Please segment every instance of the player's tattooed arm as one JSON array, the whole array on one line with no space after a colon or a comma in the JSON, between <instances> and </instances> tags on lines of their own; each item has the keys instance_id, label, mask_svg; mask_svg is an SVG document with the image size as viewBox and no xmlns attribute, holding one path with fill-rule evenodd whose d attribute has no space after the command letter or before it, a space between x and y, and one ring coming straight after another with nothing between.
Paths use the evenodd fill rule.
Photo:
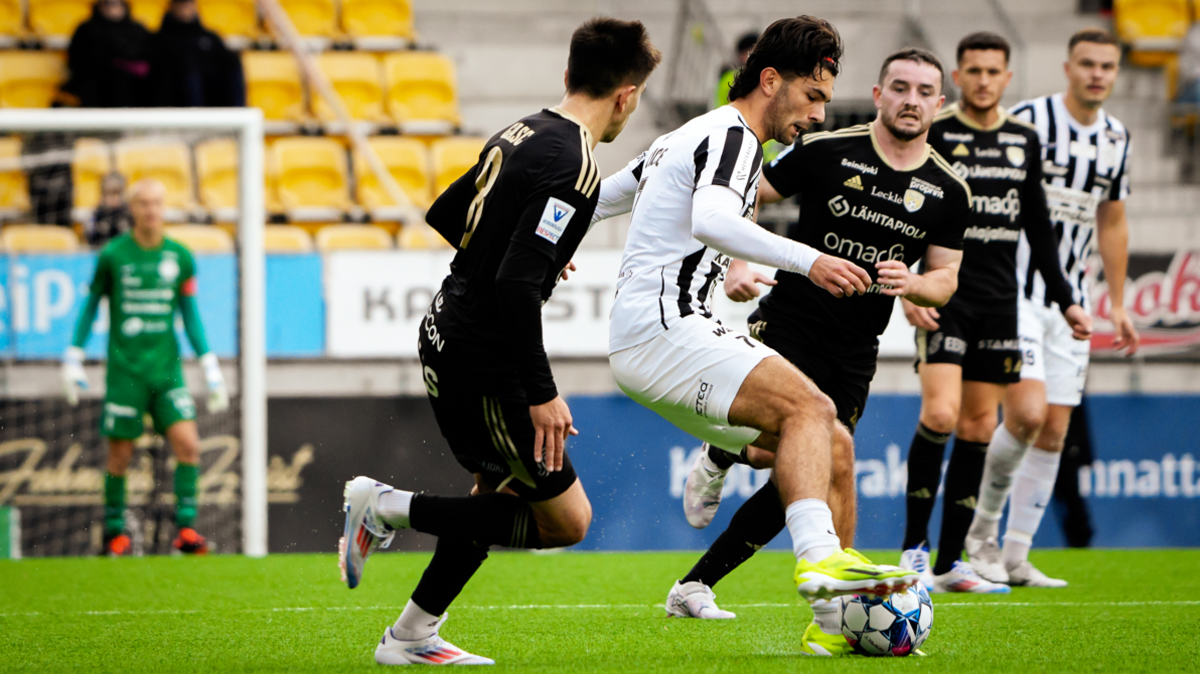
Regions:
<instances>
[{"instance_id":1,"label":"player's tattooed arm","mask_svg":"<svg viewBox=\"0 0 1200 674\"><path fill-rule=\"evenodd\" d=\"M1133 355L1139 348L1140 338L1125 308L1123 295L1128 261L1128 229L1125 202L1121 200L1102 201L1097 210L1097 244L1109 290L1111 302L1111 319L1114 330L1114 349L1127 351L1127 355Z\"/></svg>"},{"instance_id":2,"label":"player's tattooed arm","mask_svg":"<svg viewBox=\"0 0 1200 674\"><path fill-rule=\"evenodd\" d=\"M878 282L883 286L882 293L886 295L905 298L919 307L939 307L945 305L953 295L957 288L957 277L962 258L962 251L954 249L931 245L927 250L924 258L926 271L922 274L913 274L903 262L892 260L875 263L878 274Z\"/></svg>"}]
</instances>

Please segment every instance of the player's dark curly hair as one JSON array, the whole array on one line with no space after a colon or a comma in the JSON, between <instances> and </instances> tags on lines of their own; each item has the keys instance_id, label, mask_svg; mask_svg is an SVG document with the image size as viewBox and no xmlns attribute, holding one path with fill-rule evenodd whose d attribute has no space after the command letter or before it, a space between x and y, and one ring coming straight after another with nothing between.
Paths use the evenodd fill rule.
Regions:
<instances>
[{"instance_id":1,"label":"player's dark curly hair","mask_svg":"<svg viewBox=\"0 0 1200 674\"><path fill-rule=\"evenodd\" d=\"M919 48L911 47L900 50L889 55L884 61L880 71L878 84L883 85L890 64L896 61L905 60L932 65L938 70L943 79L945 75L944 69L940 59L930 51Z\"/></svg>"},{"instance_id":2,"label":"player's dark curly hair","mask_svg":"<svg viewBox=\"0 0 1200 674\"><path fill-rule=\"evenodd\" d=\"M644 25L639 21L624 21L611 18L599 17L588 20L572 34L568 63L567 86L569 93L584 93L595 99L605 98L620 86L643 84L661 61L661 54L650 41Z\"/></svg>"},{"instance_id":3,"label":"player's dark curly hair","mask_svg":"<svg viewBox=\"0 0 1200 674\"><path fill-rule=\"evenodd\" d=\"M843 46L841 38L835 27L826 20L804 15L794 18L780 19L769 26L758 40L750 54L747 63L736 75L729 92L728 100L733 101L748 95L759 86L762 70L773 68L789 80L799 76L811 76L826 72L833 76L839 75Z\"/></svg>"},{"instance_id":4,"label":"player's dark curly hair","mask_svg":"<svg viewBox=\"0 0 1200 674\"><path fill-rule=\"evenodd\" d=\"M969 50L978 50L982 51L991 50L1003 51L1006 63L1010 60L1011 50L1010 43L1003 37L995 33L986 31L980 31L965 36L958 44L956 54L956 62L961 64L965 52Z\"/></svg>"}]
</instances>

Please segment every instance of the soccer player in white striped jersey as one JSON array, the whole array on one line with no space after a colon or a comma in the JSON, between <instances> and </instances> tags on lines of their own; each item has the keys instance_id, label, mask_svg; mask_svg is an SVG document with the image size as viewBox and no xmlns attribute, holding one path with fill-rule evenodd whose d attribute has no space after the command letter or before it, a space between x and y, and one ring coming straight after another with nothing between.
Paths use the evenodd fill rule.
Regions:
<instances>
[{"instance_id":1,"label":"soccer player in white striped jersey","mask_svg":"<svg viewBox=\"0 0 1200 674\"><path fill-rule=\"evenodd\" d=\"M769 233L751 221L761 172L761 143L770 138L790 146L804 129L823 119L842 52L840 36L827 21L804 16L776 21L765 31L730 90L731 102L656 140L645 154L603 182L595 220L632 210L630 229L623 257L610 330L610 362L616 381L629 396L695 437L736 454L749 443L775 453L775 476L798 564L793 577L799 594L810 601L839 595L892 592L917 582L917 573L873 564L855 551L841 549L828 503L834 470L853 456L835 456L833 438L836 416L833 402L794 366L769 347L712 319L709 301L732 256L798 273L837 297L865 293L872 282L867 272L850 261L821 253L807 245ZM681 615L712 604L711 591L695 582L698 587L680 588Z\"/></svg>"},{"instance_id":2,"label":"soccer player in white striped jersey","mask_svg":"<svg viewBox=\"0 0 1200 674\"><path fill-rule=\"evenodd\" d=\"M1052 493L1072 409L1080 403L1086 375L1090 344L1073 339L1071 328L1047 295L1045 279L1030 261L1030 246L1023 233L1017 251L1018 325L1023 361L1020 382L1007 388L1003 421L990 441L975 514L965 545L975 571L990 581L1037 587L1065 587L1067 581L1048 577L1030 563L1027 555ZM1140 339L1122 303L1129 246L1124 202L1129 192L1129 131L1100 107L1111 93L1119 70L1120 50L1115 39L1103 30L1089 29L1078 32L1069 40L1065 69L1068 91L1017 104L1011 114L1036 126L1043 148L1043 180L1051 217L1058 234L1060 261L1071 284L1075 300L1091 310L1085 268L1096 241L1110 292L1115 347L1133 355ZM987 542L996 537L1001 513L1011 490L1012 499L1003 550Z\"/></svg>"}]
</instances>

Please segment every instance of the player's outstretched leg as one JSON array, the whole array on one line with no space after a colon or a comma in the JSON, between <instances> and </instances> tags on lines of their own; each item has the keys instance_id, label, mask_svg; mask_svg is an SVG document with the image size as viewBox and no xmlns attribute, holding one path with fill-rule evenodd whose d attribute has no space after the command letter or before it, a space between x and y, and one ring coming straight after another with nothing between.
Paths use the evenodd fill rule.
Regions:
<instances>
[{"instance_id":1,"label":"player's outstretched leg","mask_svg":"<svg viewBox=\"0 0 1200 674\"><path fill-rule=\"evenodd\" d=\"M714 591L707 585L698 581L685 582L677 581L671 589L666 600L665 607L669 616L683 618L716 619L731 619L736 618L736 614L722 610L716 605Z\"/></svg>"}]
</instances>

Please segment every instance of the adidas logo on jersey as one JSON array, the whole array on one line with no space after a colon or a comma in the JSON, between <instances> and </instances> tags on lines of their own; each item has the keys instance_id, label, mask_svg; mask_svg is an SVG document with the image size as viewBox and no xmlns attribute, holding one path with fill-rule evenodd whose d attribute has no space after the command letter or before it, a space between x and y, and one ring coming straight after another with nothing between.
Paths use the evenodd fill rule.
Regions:
<instances>
[{"instance_id":1,"label":"adidas logo on jersey","mask_svg":"<svg viewBox=\"0 0 1200 674\"><path fill-rule=\"evenodd\" d=\"M964 144L960 143L952 152L952 156L969 156L970 152Z\"/></svg>"},{"instance_id":2,"label":"adidas logo on jersey","mask_svg":"<svg viewBox=\"0 0 1200 674\"><path fill-rule=\"evenodd\" d=\"M863 183L860 175L854 175L843 183L846 186L858 190L862 191L864 188Z\"/></svg>"}]
</instances>

